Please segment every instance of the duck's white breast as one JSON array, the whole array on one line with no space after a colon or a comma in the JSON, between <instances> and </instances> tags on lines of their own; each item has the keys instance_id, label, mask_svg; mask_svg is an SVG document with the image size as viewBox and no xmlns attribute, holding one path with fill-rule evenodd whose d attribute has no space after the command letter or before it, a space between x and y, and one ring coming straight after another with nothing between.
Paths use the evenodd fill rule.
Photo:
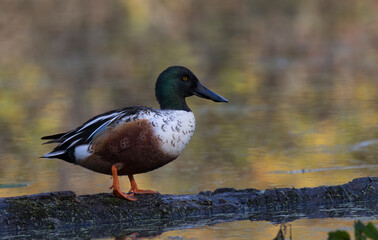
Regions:
<instances>
[{"instance_id":1,"label":"duck's white breast","mask_svg":"<svg viewBox=\"0 0 378 240\"><path fill-rule=\"evenodd\" d=\"M191 111L175 110L159 110L159 114L155 114L140 116L142 118L148 119L150 125L153 127L155 135L160 143L161 150L166 154L172 157L176 157L180 155L183 151L189 142L194 133L195 127L195 120L194 115Z\"/></svg>"}]
</instances>

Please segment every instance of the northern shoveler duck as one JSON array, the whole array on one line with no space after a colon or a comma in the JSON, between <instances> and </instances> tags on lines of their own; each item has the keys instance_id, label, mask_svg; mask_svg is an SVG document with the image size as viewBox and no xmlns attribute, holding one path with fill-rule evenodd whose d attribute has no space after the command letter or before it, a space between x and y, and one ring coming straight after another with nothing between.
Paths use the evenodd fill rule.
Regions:
<instances>
[{"instance_id":1,"label":"northern shoveler duck","mask_svg":"<svg viewBox=\"0 0 378 240\"><path fill-rule=\"evenodd\" d=\"M180 66L173 66L168 68L158 76L155 87L155 93L161 109L157 109L143 106L133 106L111 111L95 116L76 129L63 133L42 137L43 140L50 140L44 143L60 143L50 152L46 154L41 158L58 158L71 163L76 164L99 173L113 175L113 183L111 187L115 196L133 201L137 200L133 194L151 194L158 193L151 190L142 190L138 188L133 175L154 170L174 160L181 154L193 135L195 127L195 118L187 104L185 98L193 95L219 102L228 102L228 100L210 90L201 84L195 75L187 68ZM130 191L126 194L119 189L118 175L128 175L131 186Z\"/></svg>"}]
</instances>

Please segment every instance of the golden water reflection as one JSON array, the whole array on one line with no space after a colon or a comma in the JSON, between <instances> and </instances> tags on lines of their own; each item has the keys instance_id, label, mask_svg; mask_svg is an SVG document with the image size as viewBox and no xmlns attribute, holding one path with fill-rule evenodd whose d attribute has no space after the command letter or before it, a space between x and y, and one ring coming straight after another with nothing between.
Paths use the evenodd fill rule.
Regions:
<instances>
[{"instance_id":1,"label":"golden water reflection","mask_svg":"<svg viewBox=\"0 0 378 240\"><path fill-rule=\"evenodd\" d=\"M212 226L203 227L199 229L188 229L166 232L153 239L168 239L176 237L182 237L180 239L240 239L255 239L259 240L266 239L275 239L280 228L280 224L273 225L272 223L263 221L256 222L246 221L238 221L240 222L223 223ZM316 240L328 238L328 232L332 231L341 230L347 231L352 237L354 234L354 221L349 219L336 219L301 219L287 224L288 230L291 228L292 238L293 240L301 239ZM371 221L374 219L362 218L362 221ZM290 233L285 236L289 239Z\"/></svg>"}]
</instances>

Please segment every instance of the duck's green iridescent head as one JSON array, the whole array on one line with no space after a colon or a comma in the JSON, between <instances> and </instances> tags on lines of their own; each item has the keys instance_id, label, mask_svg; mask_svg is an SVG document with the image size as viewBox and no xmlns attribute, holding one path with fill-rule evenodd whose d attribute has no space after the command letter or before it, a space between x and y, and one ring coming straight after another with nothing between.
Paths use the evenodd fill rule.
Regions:
<instances>
[{"instance_id":1,"label":"duck's green iridescent head","mask_svg":"<svg viewBox=\"0 0 378 240\"><path fill-rule=\"evenodd\" d=\"M160 105L160 109L183 110L190 111L190 109L186 103L185 98L194 95L198 96L202 98L210 99L216 102L228 102L228 100L217 94L213 92L201 84L195 75L188 69L184 67L180 66L171 66L162 72L159 76L156 83L155 88L156 97Z\"/></svg>"}]
</instances>

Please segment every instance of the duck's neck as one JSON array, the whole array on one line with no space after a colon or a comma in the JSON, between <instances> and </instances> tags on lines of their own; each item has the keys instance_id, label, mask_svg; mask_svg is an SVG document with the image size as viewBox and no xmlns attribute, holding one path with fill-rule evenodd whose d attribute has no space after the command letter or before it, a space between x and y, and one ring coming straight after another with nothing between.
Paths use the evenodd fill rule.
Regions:
<instances>
[{"instance_id":1,"label":"duck's neck","mask_svg":"<svg viewBox=\"0 0 378 240\"><path fill-rule=\"evenodd\" d=\"M158 99L159 105L160 103L160 108L164 110L178 110L191 111L186 102L185 98L177 95L171 95L169 96L165 96L164 98Z\"/></svg>"}]
</instances>

